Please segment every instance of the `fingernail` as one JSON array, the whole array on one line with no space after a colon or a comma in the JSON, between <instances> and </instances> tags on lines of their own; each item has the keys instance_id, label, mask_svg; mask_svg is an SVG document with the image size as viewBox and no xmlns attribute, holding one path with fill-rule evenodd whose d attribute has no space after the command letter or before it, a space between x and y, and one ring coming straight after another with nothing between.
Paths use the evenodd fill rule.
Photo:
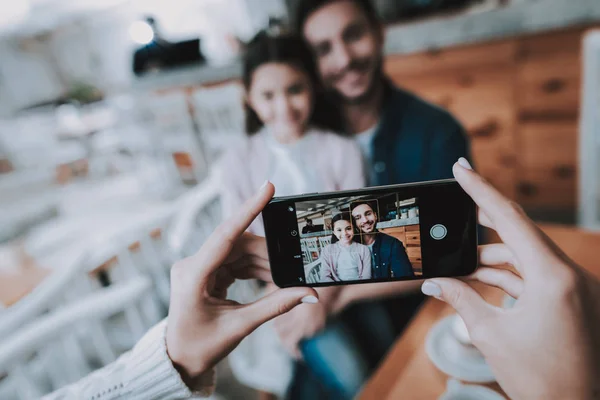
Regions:
<instances>
[{"instance_id":1,"label":"fingernail","mask_svg":"<svg viewBox=\"0 0 600 400\"><path fill-rule=\"evenodd\" d=\"M312 295L310 295L303 297L301 300L302 303L309 304L316 304L319 302L318 298Z\"/></svg>"},{"instance_id":2,"label":"fingernail","mask_svg":"<svg viewBox=\"0 0 600 400\"><path fill-rule=\"evenodd\" d=\"M265 181L261 186L259 190L262 190L268 185L269 181L270 180L265 180Z\"/></svg>"},{"instance_id":3,"label":"fingernail","mask_svg":"<svg viewBox=\"0 0 600 400\"><path fill-rule=\"evenodd\" d=\"M440 286L434 283L429 281L425 281L422 285L421 290L423 294L434 297L438 298L441 296L442 292Z\"/></svg>"},{"instance_id":4,"label":"fingernail","mask_svg":"<svg viewBox=\"0 0 600 400\"><path fill-rule=\"evenodd\" d=\"M458 160L458 162L462 167L466 169L471 170L473 169L469 162L466 158L462 157L461 156Z\"/></svg>"}]
</instances>

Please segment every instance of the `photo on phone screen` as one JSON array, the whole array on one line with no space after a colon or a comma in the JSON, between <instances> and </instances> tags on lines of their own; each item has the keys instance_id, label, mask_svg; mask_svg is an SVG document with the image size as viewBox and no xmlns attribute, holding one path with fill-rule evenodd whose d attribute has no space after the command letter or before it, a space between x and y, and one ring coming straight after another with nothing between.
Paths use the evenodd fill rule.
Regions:
<instances>
[{"instance_id":1,"label":"photo on phone screen","mask_svg":"<svg viewBox=\"0 0 600 400\"><path fill-rule=\"evenodd\" d=\"M406 199L400 198L398 193L375 196L356 196L325 201L301 202L296 203L296 210L305 276L308 284L319 283L420 276L422 272L421 267L421 253L418 204L416 198Z\"/></svg>"},{"instance_id":2,"label":"photo on phone screen","mask_svg":"<svg viewBox=\"0 0 600 400\"><path fill-rule=\"evenodd\" d=\"M306 195L274 199L263 211L263 216L272 274L276 284L281 287L302 285L321 286L354 283L421 279L439 276L464 276L475 271L477 260L476 208L472 201L453 179L429 183L409 185L398 185L334 193Z\"/></svg>"}]
</instances>

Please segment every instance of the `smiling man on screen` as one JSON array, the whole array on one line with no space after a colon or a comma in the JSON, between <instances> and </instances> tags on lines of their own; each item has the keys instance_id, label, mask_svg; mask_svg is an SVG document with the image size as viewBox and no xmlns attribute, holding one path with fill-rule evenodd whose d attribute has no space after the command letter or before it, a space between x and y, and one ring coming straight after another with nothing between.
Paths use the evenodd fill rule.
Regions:
<instances>
[{"instance_id":1,"label":"smiling man on screen","mask_svg":"<svg viewBox=\"0 0 600 400\"><path fill-rule=\"evenodd\" d=\"M376 279L406 277L413 277L414 275L412 267L404 246L401 241L394 237L378 231L376 227L378 220L378 216L372 203L367 201L353 203L351 207L351 212L356 226L360 229L362 244L368 246L371 252L372 257L372 261L371 265L372 269L371 278Z\"/></svg>"}]
</instances>

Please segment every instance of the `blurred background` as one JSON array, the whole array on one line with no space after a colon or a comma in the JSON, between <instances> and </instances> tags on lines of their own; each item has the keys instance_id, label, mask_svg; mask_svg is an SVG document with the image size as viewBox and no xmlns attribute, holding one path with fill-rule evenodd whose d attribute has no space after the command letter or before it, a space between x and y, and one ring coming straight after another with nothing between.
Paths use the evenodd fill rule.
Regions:
<instances>
[{"instance_id":1,"label":"blurred background","mask_svg":"<svg viewBox=\"0 0 600 400\"><path fill-rule=\"evenodd\" d=\"M135 343L148 328L167 314L170 266L175 260L193 253L220 220L219 183L210 172L224 149L244 137L240 56L246 42L262 28L287 25L295 0L0 0L0 366L0 399L16 398L15 381L23 397L36 397L111 362ZM374 0L386 24L385 71L395 83L451 111L469 131L475 167L502 192L519 203L535 220L600 231L600 29L600 6L597 0ZM260 394L239 384L226 370L217 391L223 398L252 398Z\"/></svg>"}]
</instances>

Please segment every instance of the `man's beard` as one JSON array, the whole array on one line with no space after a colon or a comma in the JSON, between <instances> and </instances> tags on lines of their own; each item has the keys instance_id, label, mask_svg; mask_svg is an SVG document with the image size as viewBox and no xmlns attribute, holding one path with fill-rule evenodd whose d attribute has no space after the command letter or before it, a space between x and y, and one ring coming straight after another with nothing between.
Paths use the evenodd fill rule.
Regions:
<instances>
[{"instance_id":1,"label":"man's beard","mask_svg":"<svg viewBox=\"0 0 600 400\"><path fill-rule=\"evenodd\" d=\"M361 105L369 102L378 95L378 90L383 79L383 66L382 59L381 57L375 62L374 73L367 89L364 93L356 97L346 97L335 88L335 83L347 73L352 71L356 71L360 73L366 73L372 68L371 66L374 61L370 58L366 58L354 60L351 63L343 72L327 79L328 83L328 92L332 99L337 104L353 106L351 105Z\"/></svg>"},{"instance_id":2,"label":"man's beard","mask_svg":"<svg viewBox=\"0 0 600 400\"><path fill-rule=\"evenodd\" d=\"M375 232L375 223L373 223L373 224L365 226L364 229L362 226L361 229L362 233L365 234L371 234ZM370 231L366 231L365 228L369 228L371 229Z\"/></svg>"}]
</instances>

